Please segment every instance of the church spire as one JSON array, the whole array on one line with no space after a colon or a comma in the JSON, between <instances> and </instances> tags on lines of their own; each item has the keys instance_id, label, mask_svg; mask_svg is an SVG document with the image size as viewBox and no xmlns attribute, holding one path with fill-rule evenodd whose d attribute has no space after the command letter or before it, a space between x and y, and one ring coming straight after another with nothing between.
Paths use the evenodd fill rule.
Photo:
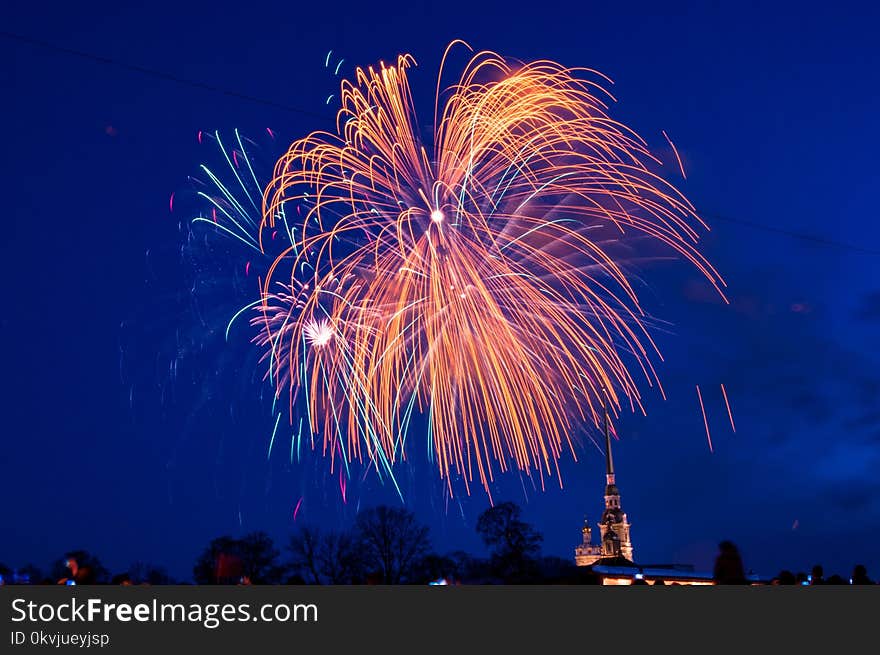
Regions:
<instances>
[{"instance_id":1,"label":"church spire","mask_svg":"<svg viewBox=\"0 0 880 655\"><path fill-rule=\"evenodd\" d=\"M614 560L621 558L633 561L633 549L630 534L630 527L626 514L622 511L619 490L616 484L610 432L609 403L607 391L603 386L602 393L604 421L603 426L605 441L606 476L605 499L605 507L599 526L601 534L600 545L592 545L591 540L591 531L586 522L582 530L582 544L575 548L575 558L577 566L588 566L602 560Z\"/></svg>"},{"instance_id":2,"label":"church spire","mask_svg":"<svg viewBox=\"0 0 880 655\"><path fill-rule=\"evenodd\" d=\"M604 427L604 431L606 452L606 474L607 484L614 484L614 470L611 446L611 441L609 429L608 402L603 390Z\"/></svg>"}]
</instances>

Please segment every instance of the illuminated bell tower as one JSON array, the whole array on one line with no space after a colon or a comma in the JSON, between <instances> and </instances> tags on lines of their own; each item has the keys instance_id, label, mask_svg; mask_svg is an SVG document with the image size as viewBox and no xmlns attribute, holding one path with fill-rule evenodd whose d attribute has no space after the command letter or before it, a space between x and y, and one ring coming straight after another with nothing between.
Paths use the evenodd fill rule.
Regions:
<instances>
[{"instance_id":1,"label":"illuminated bell tower","mask_svg":"<svg viewBox=\"0 0 880 655\"><path fill-rule=\"evenodd\" d=\"M593 564L603 556L601 546L592 544L592 532L587 518L585 516L582 532L582 543L575 548L575 561L577 566L588 566Z\"/></svg>"}]
</instances>

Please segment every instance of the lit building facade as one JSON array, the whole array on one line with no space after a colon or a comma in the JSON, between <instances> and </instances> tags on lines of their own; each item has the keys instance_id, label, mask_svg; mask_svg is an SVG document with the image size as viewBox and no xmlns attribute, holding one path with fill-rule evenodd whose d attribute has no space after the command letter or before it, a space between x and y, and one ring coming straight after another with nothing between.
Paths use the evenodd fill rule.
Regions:
<instances>
[{"instance_id":1,"label":"lit building facade","mask_svg":"<svg viewBox=\"0 0 880 655\"><path fill-rule=\"evenodd\" d=\"M600 532L598 543L593 543L592 530L586 518L582 530L582 543L575 548L575 561L577 566L588 567L598 578L601 585L628 585L637 584L660 585L715 585L712 573L695 571L690 565L641 565L634 563L634 553L630 531L631 527L626 514L622 509L619 489L616 484L607 410L606 406L604 418L604 428L606 459L605 507L598 525ZM751 585L766 584L765 580L751 573L746 577Z\"/></svg>"}]
</instances>

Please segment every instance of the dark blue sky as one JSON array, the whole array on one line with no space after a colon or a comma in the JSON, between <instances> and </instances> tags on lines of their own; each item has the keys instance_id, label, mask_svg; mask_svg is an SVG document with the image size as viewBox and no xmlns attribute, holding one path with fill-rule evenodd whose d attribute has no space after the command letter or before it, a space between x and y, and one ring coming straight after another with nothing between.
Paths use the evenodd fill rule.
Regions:
<instances>
[{"instance_id":1,"label":"dark blue sky","mask_svg":"<svg viewBox=\"0 0 880 655\"><path fill-rule=\"evenodd\" d=\"M828 572L848 573L857 561L878 575L880 527L880 375L876 347L880 318L880 225L876 204L880 53L875 32L879 12L840 3L806 9L805 4L703 3L406 2L384 4L220 2L151 2L136 10L118 2L2 9L2 29L310 111L302 114L1 38L4 227L0 241L0 356L3 361L0 562L43 565L69 548L90 548L117 571L136 559L156 562L185 577L197 552L213 536L264 528L280 540L293 529L292 507L304 496L299 520L335 527L347 525L358 505L395 499L372 481L351 485L345 505L320 458L290 468L282 457L265 458L273 423L244 334L228 348L216 336L227 308L220 303L197 315L189 293L194 274L179 263L181 215L169 214L168 199L207 156L196 140L197 130L277 131L279 144L331 124L333 111L323 103L339 82L323 65L328 50L345 59L341 73L410 51L421 65L411 76L421 98L429 98L439 57L453 37L520 59L546 58L601 71L615 79L613 116L635 128L664 157L666 129L682 155L689 178L680 185L713 227L704 249L729 282L732 305L722 306L684 263L655 263L639 270L650 286L651 310L674 325L657 337L667 361L659 367L669 400L646 390L648 417L624 415L616 451L619 481L639 561L710 564L720 538L737 541L749 567L769 573L824 563ZM569 557L585 512L595 521L602 507L602 457L590 449L564 467L565 487L536 492L511 475L495 496L524 503L526 517L545 533L545 552ZM400 474L411 506L431 528L437 549L481 550L472 528L487 499L480 493L446 504L441 485L427 463ZM694 385L704 390L715 449L708 451ZM730 432L718 384L728 389L738 427ZM791 230L853 245L850 249L779 233ZM181 362L176 381L169 381L169 362ZM757 229L724 218L769 226Z\"/></svg>"}]
</instances>

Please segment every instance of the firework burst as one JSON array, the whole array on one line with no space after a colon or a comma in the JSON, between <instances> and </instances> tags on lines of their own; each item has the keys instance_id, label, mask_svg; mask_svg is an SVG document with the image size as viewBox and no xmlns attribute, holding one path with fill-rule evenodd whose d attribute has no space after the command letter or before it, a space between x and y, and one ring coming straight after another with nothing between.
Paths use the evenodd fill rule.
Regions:
<instances>
[{"instance_id":1,"label":"firework burst","mask_svg":"<svg viewBox=\"0 0 880 655\"><path fill-rule=\"evenodd\" d=\"M291 407L305 396L312 433L323 435L325 450L389 467L406 456L405 441L414 412L427 416L429 451L451 491L454 476L489 487L498 472L513 467L542 479L556 472L563 453L577 454L573 438L583 426L597 423L605 396L614 408L641 406L639 383L659 384L652 362L657 354L633 283L613 254L613 245L632 233L659 242L692 263L720 293L724 282L697 249L698 230L705 227L685 197L651 170L658 163L639 136L608 116L603 76L585 69L568 69L547 60L519 65L488 51L474 54L456 83L443 90L441 63L431 134L422 135L407 77L415 61L401 55L395 64L357 70L353 80L342 82L336 133L315 132L293 143L277 164L263 201L260 247L290 206L304 207L289 247L275 258L260 286L262 295L255 318L278 397L286 397Z\"/></svg>"}]
</instances>

